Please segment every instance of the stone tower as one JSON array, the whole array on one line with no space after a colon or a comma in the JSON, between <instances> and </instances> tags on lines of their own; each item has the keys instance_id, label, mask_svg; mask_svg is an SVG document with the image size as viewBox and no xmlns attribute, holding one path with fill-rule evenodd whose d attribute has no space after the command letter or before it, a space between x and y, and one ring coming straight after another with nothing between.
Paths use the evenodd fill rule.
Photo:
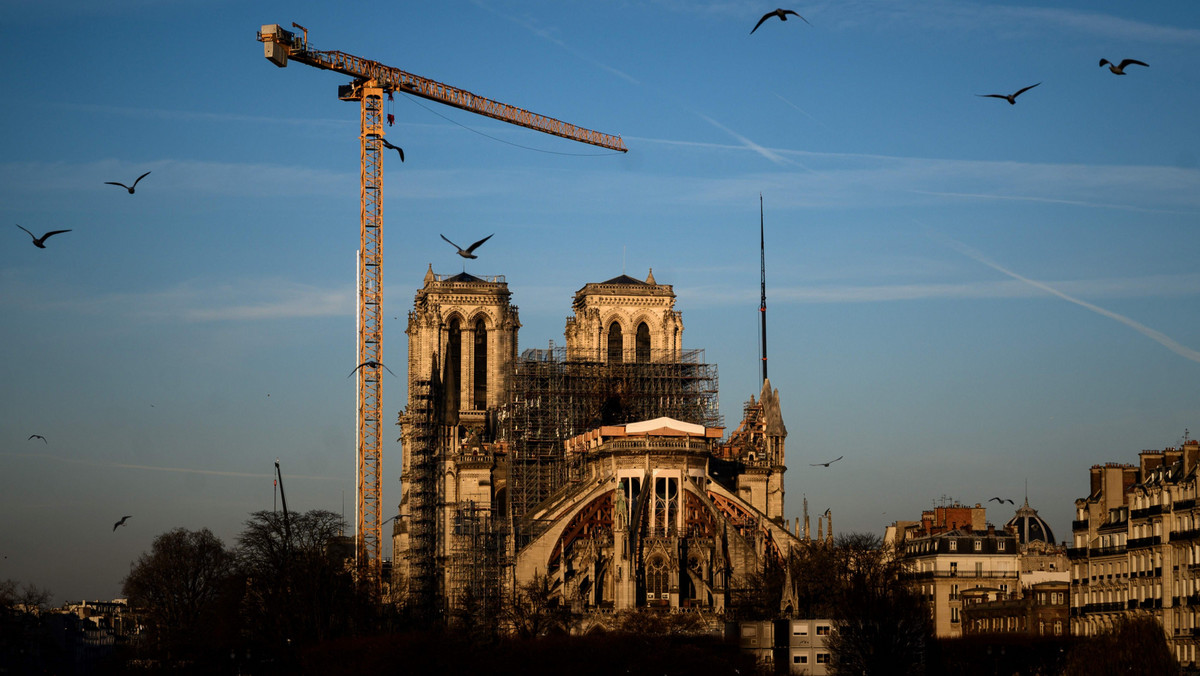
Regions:
<instances>
[{"instance_id":1,"label":"stone tower","mask_svg":"<svg viewBox=\"0 0 1200 676\"><path fill-rule=\"evenodd\" d=\"M503 276L481 278L465 273L449 276L435 275L430 267L416 295L406 331L409 345L408 404L400 419L403 456L401 478L403 494L394 531L394 587L431 611L452 604L466 592L480 598L491 596L493 589L464 589L464 580L491 579L477 570L484 562L478 554L479 542L493 531L492 521L505 486L496 476L496 412L503 404L516 357L519 317Z\"/></svg>"},{"instance_id":2,"label":"stone tower","mask_svg":"<svg viewBox=\"0 0 1200 676\"><path fill-rule=\"evenodd\" d=\"M599 283L589 283L576 293L573 302L574 317L568 318L565 333L568 359L573 361L622 362L670 362L679 359L683 326L680 313L674 310L675 295L670 285L658 285L651 270L646 280L642 281L624 275Z\"/></svg>"},{"instance_id":3,"label":"stone tower","mask_svg":"<svg viewBox=\"0 0 1200 676\"><path fill-rule=\"evenodd\" d=\"M431 266L424 279L424 287L418 291L408 323L410 392L413 379L434 376L440 381L444 400L442 413L445 424L458 424L461 418L478 419L486 411L498 407L503 401L517 348L517 334L520 327L517 307L510 303L511 294L503 277L478 278L464 272L453 276L434 275Z\"/></svg>"}]
</instances>

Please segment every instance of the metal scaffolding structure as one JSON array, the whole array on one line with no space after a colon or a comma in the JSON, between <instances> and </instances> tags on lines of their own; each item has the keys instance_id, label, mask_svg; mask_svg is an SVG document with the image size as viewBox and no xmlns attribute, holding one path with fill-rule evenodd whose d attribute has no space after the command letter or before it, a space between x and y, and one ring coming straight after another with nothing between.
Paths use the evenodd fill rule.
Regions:
<instances>
[{"instance_id":1,"label":"metal scaffolding structure","mask_svg":"<svg viewBox=\"0 0 1200 676\"><path fill-rule=\"evenodd\" d=\"M400 527L407 528L409 539L407 581L408 597L414 608L420 614L432 615L432 605L437 593L438 583L436 560L437 540L436 536L437 520L438 488L436 464L441 429L439 383L434 378L416 378L410 376L408 407L399 417L403 435L404 451L407 455L405 497L408 504L408 522Z\"/></svg>"},{"instance_id":2,"label":"metal scaffolding structure","mask_svg":"<svg viewBox=\"0 0 1200 676\"><path fill-rule=\"evenodd\" d=\"M446 598L448 615L461 615L466 623L495 621L500 612L502 566L504 562L503 529L499 528L499 521L493 520L490 506L477 506L473 501L455 510L452 521L452 544L447 563L447 587L454 592Z\"/></svg>"},{"instance_id":3,"label":"metal scaffolding structure","mask_svg":"<svg viewBox=\"0 0 1200 676\"><path fill-rule=\"evenodd\" d=\"M621 424L667 416L686 422L713 427L722 425L719 411L717 366L705 363L703 350L653 351L644 362L610 362L568 360L566 348L552 346L548 349L525 350L515 365L500 433L509 446L509 505L518 549L538 533L536 524L522 522L522 517L570 481L563 443L567 438L604 425Z\"/></svg>"}]
</instances>

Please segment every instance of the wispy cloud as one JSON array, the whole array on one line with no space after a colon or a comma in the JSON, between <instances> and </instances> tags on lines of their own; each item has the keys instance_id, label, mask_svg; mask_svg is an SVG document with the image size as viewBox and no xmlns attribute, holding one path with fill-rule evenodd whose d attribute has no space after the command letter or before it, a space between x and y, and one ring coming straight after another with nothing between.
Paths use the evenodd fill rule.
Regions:
<instances>
[{"instance_id":1,"label":"wispy cloud","mask_svg":"<svg viewBox=\"0 0 1200 676\"><path fill-rule=\"evenodd\" d=\"M255 473L180 467L161 466L90 460L78 458L61 456L45 453L24 453L0 452L5 456L52 461L71 464L102 468L126 469L159 472L206 475L239 478L269 479L275 476L270 473ZM316 475L295 475L285 474L285 477L306 480L335 481L342 481L345 477L339 477Z\"/></svg>"},{"instance_id":2,"label":"wispy cloud","mask_svg":"<svg viewBox=\"0 0 1200 676\"><path fill-rule=\"evenodd\" d=\"M1016 280L1125 325L1160 344L1175 353L1189 360L1200 363L1200 352L1184 346L1162 333L1139 323L1134 320L1068 294L1045 283L1022 276L990 260L974 249L954 240L948 240L951 246L964 255Z\"/></svg>"},{"instance_id":3,"label":"wispy cloud","mask_svg":"<svg viewBox=\"0 0 1200 676\"><path fill-rule=\"evenodd\" d=\"M954 197L970 199L1024 202L1033 202L1057 204L1153 213L1192 214L1194 211L1187 211L1151 208L1125 204L1030 196L972 193L964 193L918 190L913 190L914 193L946 197Z\"/></svg>"},{"instance_id":4,"label":"wispy cloud","mask_svg":"<svg viewBox=\"0 0 1200 676\"><path fill-rule=\"evenodd\" d=\"M309 318L354 315L354 291L350 286L327 288L276 279L253 280L226 281L210 284L198 280L187 282L166 290L137 294L118 294L88 301L80 310L158 320L173 320L190 322L239 321L270 321L298 318Z\"/></svg>"},{"instance_id":5,"label":"wispy cloud","mask_svg":"<svg viewBox=\"0 0 1200 676\"><path fill-rule=\"evenodd\" d=\"M29 194L52 193L61 198L64 192L86 192L107 194L114 189L103 184L105 180L130 180L148 170L154 172L139 188L139 197L153 184L157 194L184 194L246 196L254 198L322 195L343 197L356 194L358 179L355 171L342 171L258 162L227 162L163 159L134 164L126 161L107 159L87 162L0 162L0 199L9 194Z\"/></svg>"},{"instance_id":6,"label":"wispy cloud","mask_svg":"<svg viewBox=\"0 0 1200 676\"><path fill-rule=\"evenodd\" d=\"M1093 38L1116 39L1123 42L1138 41L1157 44L1200 44L1200 30L1163 25L1115 16L1101 12L1071 9L1035 7L950 0L899 1L891 0L847 0L837 4L837 12L813 10L813 17L827 17L826 24L848 28L871 26L895 30L899 28L924 31L946 31L961 35L986 31L989 35L1024 36L1032 39L1052 35L1060 38L1064 31Z\"/></svg>"}]
</instances>

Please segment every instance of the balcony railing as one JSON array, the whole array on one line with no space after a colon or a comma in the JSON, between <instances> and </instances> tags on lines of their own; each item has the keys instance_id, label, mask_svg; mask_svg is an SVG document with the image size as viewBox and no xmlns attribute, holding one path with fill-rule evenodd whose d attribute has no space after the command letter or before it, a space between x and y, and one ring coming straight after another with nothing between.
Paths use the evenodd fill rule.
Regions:
<instances>
[{"instance_id":1,"label":"balcony railing","mask_svg":"<svg viewBox=\"0 0 1200 676\"><path fill-rule=\"evenodd\" d=\"M1126 548L1131 549L1158 545L1161 544L1162 537L1157 535L1147 537L1130 539L1127 541Z\"/></svg>"},{"instance_id":2,"label":"balcony railing","mask_svg":"<svg viewBox=\"0 0 1200 676\"><path fill-rule=\"evenodd\" d=\"M1089 521L1086 519L1081 520L1072 520L1072 531L1076 531L1087 530Z\"/></svg>"},{"instance_id":3,"label":"balcony railing","mask_svg":"<svg viewBox=\"0 0 1200 676\"><path fill-rule=\"evenodd\" d=\"M1135 509L1130 511L1130 519L1144 518L1152 516L1161 515L1164 511L1162 505L1153 505L1149 507L1140 509Z\"/></svg>"},{"instance_id":4,"label":"balcony railing","mask_svg":"<svg viewBox=\"0 0 1200 676\"><path fill-rule=\"evenodd\" d=\"M1018 571L995 571L989 570L977 571L973 570L957 571L950 571L941 570L937 571L908 572L902 575L905 580L919 580L953 578L961 578L976 579L989 578L1012 579L1018 578Z\"/></svg>"}]
</instances>

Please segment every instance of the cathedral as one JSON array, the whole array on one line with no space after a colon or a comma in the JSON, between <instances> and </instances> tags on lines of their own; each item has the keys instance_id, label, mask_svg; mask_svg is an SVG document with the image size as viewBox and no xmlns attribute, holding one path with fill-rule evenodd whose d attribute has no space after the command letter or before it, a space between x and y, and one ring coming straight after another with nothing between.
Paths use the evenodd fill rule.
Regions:
<instances>
[{"instance_id":1,"label":"cathedral","mask_svg":"<svg viewBox=\"0 0 1200 676\"><path fill-rule=\"evenodd\" d=\"M743 418L727 439L718 408L717 367L704 362L703 351L682 348L683 321L671 286L624 275L602 282L585 284L574 297L564 332L565 346L518 351L519 313L503 276L438 275L429 269L408 318L408 403L399 416L402 447L402 498L393 528L392 598L432 617L452 618L461 613L497 617L516 590L536 580L563 606L587 615L639 609L724 611L732 588L802 541L787 529L784 516L785 430L778 397L768 381L743 407Z\"/></svg>"}]
</instances>

